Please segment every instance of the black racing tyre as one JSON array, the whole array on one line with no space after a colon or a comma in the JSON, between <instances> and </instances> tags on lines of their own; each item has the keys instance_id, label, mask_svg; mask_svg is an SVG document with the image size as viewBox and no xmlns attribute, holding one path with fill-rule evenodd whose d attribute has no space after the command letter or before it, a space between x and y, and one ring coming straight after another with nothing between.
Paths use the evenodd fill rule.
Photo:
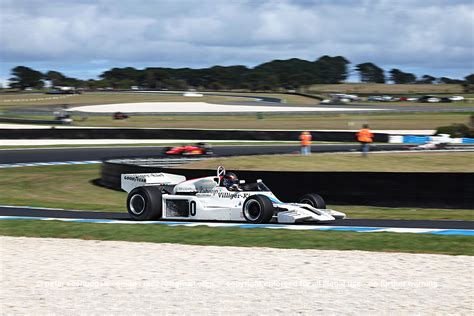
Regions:
<instances>
[{"instance_id":1,"label":"black racing tyre","mask_svg":"<svg viewBox=\"0 0 474 316\"><path fill-rule=\"evenodd\" d=\"M307 194L301 197L298 201L299 203L304 204L309 204L309 205L318 209L326 209L326 204L324 200L320 195L313 193L309 194Z\"/></svg>"},{"instance_id":2,"label":"black racing tyre","mask_svg":"<svg viewBox=\"0 0 474 316\"><path fill-rule=\"evenodd\" d=\"M251 223L258 224L269 223L272 218L274 213L274 209L273 204L270 199L266 196L262 195L252 195L246 199L243 205L243 215L246 221Z\"/></svg>"},{"instance_id":3,"label":"black racing tyre","mask_svg":"<svg viewBox=\"0 0 474 316\"><path fill-rule=\"evenodd\" d=\"M127 209L130 216L135 220L159 220L162 216L162 188L157 186L146 186L142 187L138 187L134 189L128 194L127 201Z\"/></svg>"}]
</instances>

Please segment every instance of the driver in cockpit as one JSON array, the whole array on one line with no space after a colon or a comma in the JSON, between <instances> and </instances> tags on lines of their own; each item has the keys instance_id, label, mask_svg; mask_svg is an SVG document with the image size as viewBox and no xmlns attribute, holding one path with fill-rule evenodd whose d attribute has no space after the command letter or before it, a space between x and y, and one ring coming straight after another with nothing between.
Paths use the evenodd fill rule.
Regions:
<instances>
[{"instance_id":1,"label":"driver in cockpit","mask_svg":"<svg viewBox=\"0 0 474 316\"><path fill-rule=\"evenodd\" d=\"M239 186L239 181L235 173L230 172L226 172L221 181L221 186L225 187L230 191L241 191L240 187Z\"/></svg>"}]
</instances>

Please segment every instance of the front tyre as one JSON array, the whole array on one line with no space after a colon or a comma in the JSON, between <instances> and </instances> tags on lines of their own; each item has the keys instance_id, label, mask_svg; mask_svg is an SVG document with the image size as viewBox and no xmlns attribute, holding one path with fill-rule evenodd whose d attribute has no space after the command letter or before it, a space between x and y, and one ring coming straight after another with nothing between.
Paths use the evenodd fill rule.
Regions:
<instances>
[{"instance_id":1,"label":"front tyre","mask_svg":"<svg viewBox=\"0 0 474 316\"><path fill-rule=\"evenodd\" d=\"M128 212L132 219L137 220L143 221L148 220L159 220L162 216L162 192L161 187L151 186L147 186L143 187L138 187L134 189L128 194L127 201L127 208Z\"/></svg>"},{"instance_id":2,"label":"front tyre","mask_svg":"<svg viewBox=\"0 0 474 316\"><path fill-rule=\"evenodd\" d=\"M274 209L273 204L270 199L266 196L262 195L255 195L248 197L245 201L243 205L243 215L246 221L251 223L258 224L269 223L272 218L274 213Z\"/></svg>"},{"instance_id":3,"label":"front tyre","mask_svg":"<svg viewBox=\"0 0 474 316\"><path fill-rule=\"evenodd\" d=\"M309 194L307 194L303 196L299 199L298 203L305 204L307 204L315 208L320 209L326 209L326 204L324 200L320 195L313 193Z\"/></svg>"}]
</instances>

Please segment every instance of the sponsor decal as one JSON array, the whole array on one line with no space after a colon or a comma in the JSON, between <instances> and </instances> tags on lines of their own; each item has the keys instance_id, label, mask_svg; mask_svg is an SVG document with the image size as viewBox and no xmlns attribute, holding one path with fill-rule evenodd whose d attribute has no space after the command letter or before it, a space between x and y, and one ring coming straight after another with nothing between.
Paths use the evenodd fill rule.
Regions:
<instances>
[{"instance_id":1,"label":"sponsor decal","mask_svg":"<svg viewBox=\"0 0 474 316\"><path fill-rule=\"evenodd\" d=\"M196 188L194 187L187 187L179 186L181 187L177 188L177 191L182 192L195 192L196 190Z\"/></svg>"},{"instance_id":2,"label":"sponsor decal","mask_svg":"<svg viewBox=\"0 0 474 316\"><path fill-rule=\"evenodd\" d=\"M236 199L243 199L248 197L253 194L251 193L233 192L213 192L213 196L214 195L218 194L216 195L220 198Z\"/></svg>"},{"instance_id":3,"label":"sponsor decal","mask_svg":"<svg viewBox=\"0 0 474 316\"><path fill-rule=\"evenodd\" d=\"M124 176L124 180L129 180L133 181L144 182L146 181L145 178L137 176Z\"/></svg>"},{"instance_id":4,"label":"sponsor decal","mask_svg":"<svg viewBox=\"0 0 474 316\"><path fill-rule=\"evenodd\" d=\"M124 175L124 180L128 180L142 182L146 182L146 178L151 177L164 177L164 175L162 174L147 174L145 175Z\"/></svg>"}]
</instances>

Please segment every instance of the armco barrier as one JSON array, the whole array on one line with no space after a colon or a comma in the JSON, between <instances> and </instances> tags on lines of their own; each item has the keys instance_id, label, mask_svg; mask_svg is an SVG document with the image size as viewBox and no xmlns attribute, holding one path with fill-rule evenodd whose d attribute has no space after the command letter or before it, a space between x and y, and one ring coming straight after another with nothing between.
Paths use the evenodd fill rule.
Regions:
<instances>
[{"instance_id":1,"label":"armco barrier","mask_svg":"<svg viewBox=\"0 0 474 316\"><path fill-rule=\"evenodd\" d=\"M400 173L378 172L282 172L260 171L237 171L237 175L248 182L263 179L276 195L285 201L295 201L303 194L312 192L321 194L329 204L366 205L394 207L467 208L474 209L474 173ZM215 174L215 170L198 170L158 168L120 164L105 162L102 167L102 184L111 188L120 189L120 175L124 173L135 173L164 172L181 174L189 178L207 176Z\"/></svg>"},{"instance_id":2,"label":"armco barrier","mask_svg":"<svg viewBox=\"0 0 474 316\"><path fill-rule=\"evenodd\" d=\"M300 134L300 131L256 130L213 130L191 129L152 129L118 128L53 128L49 129L0 129L0 139L179 139L212 140L234 140L297 141ZM354 132L311 131L314 141L324 141L351 142L356 140ZM388 134L375 134L373 139L377 142L388 142Z\"/></svg>"}]
</instances>

